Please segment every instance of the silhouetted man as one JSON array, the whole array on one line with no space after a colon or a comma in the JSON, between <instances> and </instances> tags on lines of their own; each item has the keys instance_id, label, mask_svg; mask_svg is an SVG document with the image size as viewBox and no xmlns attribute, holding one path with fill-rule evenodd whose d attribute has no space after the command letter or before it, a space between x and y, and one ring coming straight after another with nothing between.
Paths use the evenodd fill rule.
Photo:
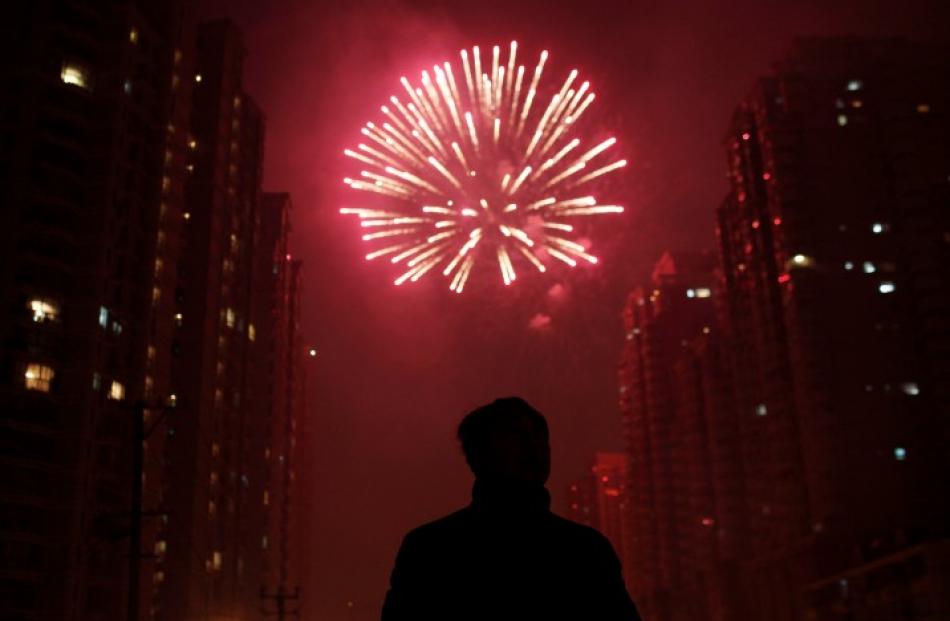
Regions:
<instances>
[{"instance_id":1,"label":"silhouetted man","mask_svg":"<svg viewBox=\"0 0 950 621\"><path fill-rule=\"evenodd\" d=\"M550 473L549 431L544 417L521 398L501 398L466 415L457 432L467 462L476 477L470 506L409 532L398 552L382 614L382 621L491 621L513 619L524 621L639 621L639 615L624 587L620 565L608 540L598 532L550 513L550 496L544 485Z\"/></svg>"}]
</instances>

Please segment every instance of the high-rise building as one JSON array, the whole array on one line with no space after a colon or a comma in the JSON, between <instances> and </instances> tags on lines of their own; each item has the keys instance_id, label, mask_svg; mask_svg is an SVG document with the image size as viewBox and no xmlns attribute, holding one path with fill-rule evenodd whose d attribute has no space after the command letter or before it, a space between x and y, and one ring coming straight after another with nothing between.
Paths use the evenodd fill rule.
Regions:
<instances>
[{"instance_id":1,"label":"high-rise building","mask_svg":"<svg viewBox=\"0 0 950 621\"><path fill-rule=\"evenodd\" d=\"M627 484L628 470L627 455L623 453L597 452L587 474L569 485L567 496L567 510L565 515L573 521L596 528L610 541L624 569L625 577L629 574L628 567L630 563L632 539L627 517Z\"/></svg>"},{"instance_id":2,"label":"high-rise building","mask_svg":"<svg viewBox=\"0 0 950 621\"><path fill-rule=\"evenodd\" d=\"M725 141L732 190L717 211L720 266L704 293L714 304L687 316L669 313L684 301L656 285L634 289L625 310L626 343L620 369L621 409L630 455L631 524L636 538L633 584L647 619L754 619L758 620L934 618L947 610L946 579L948 507L947 399L950 382L950 213L944 208L950 198L947 106L950 99L945 51L900 40L804 39L738 105ZM697 298L698 284L681 284L689 298Z\"/></svg>"},{"instance_id":3,"label":"high-rise building","mask_svg":"<svg viewBox=\"0 0 950 621\"><path fill-rule=\"evenodd\" d=\"M618 371L621 421L630 463L628 481L632 559L629 573L634 597L649 619L671 619L673 589L680 580L679 534L677 529L674 460L674 424L676 412L672 363L692 338L703 333L713 322L712 296L714 256L703 253L665 253L655 266L650 283L634 288L627 301L623 314L626 338Z\"/></svg>"},{"instance_id":4,"label":"high-rise building","mask_svg":"<svg viewBox=\"0 0 950 621\"><path fill-rule=\"evenodd\" d=\"M164 535L163 574L153 596L156 619L185 619L234 616L241 612L246 592L256 590L258 578L244 573L245 556L257 550L242 522L257 505L257 499L249 497L250 477L255 476L245 450L249 370L253 357L253 326L249 320L254 305L254 254L260 205L264 123L260 110L241 88L243 50L239 33L229 20L201 24L198 28L189 147L193 153L186 188L182 257L176 289L173 379L176 389L177 407L166 438L167 489L166 500L170 516Z\"/></svg>"},{"instance_id":5,"label":"high-rise building","mask_svg":"<svg viewBox=\"0 0 950 621\"><path fill-rule=\"evenodd\" d=\"M180 80L188 62L182 53L188 34L181 2L66 3L44 0L8 6L0 25L0 207L0 467L0 618L12 620L123 619L129 606L130 568L140 560L130 544L135 417L157 418L157 406L170 385L166 362L171 350L170 280L177 270L189 90Z\"/></svg>"},{"instance_id":6,"label":"high-rise building","mask_svg":"<svg viewBox=\"0 0 950 621\"><path fill-rule=\"evenodd\" d=\"M770 77L760 79L736 110L726 140L732 192L719 211L727 333L734 339L736 392L742 430L754 560L749 563L747 584L753 618L784 619L799 613L803 583L865 563L913 543L931 540L947 533L948 495L937 492L948 481L947 422L950 369L950 213L944 208L950 198L947 106L949 98L946 51L891 39L800 39Z\"/></svg>"}]
</instances>

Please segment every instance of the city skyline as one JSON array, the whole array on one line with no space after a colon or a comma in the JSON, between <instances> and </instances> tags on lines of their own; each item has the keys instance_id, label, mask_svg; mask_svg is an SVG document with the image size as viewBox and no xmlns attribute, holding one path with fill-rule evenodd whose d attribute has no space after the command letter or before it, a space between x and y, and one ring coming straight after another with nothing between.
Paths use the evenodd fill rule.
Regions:
<instances>
[{"instance_id":1,"label":"city skyline","mask_svg":"<svg viewBox=\"0 0 950 621\"><path fill-rule=\"evenodd\" d=\"M426 0L311 3L289 0L270 7L249 1L206 0L183 12L147 16L191 24L182 31L169 28L156 48L151 24L138 32L158 57L200 24L231 18L242 40L241 115L241 130L260 122L266 131L257 172L241 170L241 181L258 174L257 187L283 189L294 198L290 274L300 262L298 355L306 352L306 430L312 450L306 453L311 524L303 530L314 552L305 590L308 614L328 619L375 619L399 539L407 528L466 504L471 481L454 439L454 427L465 412L500 395L521 394L548 416L552 432L554 508L564 507L570 482L589 466L592 454L626 450L629 435L618 407L617 365L626 342L622 313L632 289L649 284L658 259L698 253L722 254L715 229L735 225L738 193L723 199L735 182L729 145L736 136L734 110L772 65L788 57L795 37L851 35L947 39L947 24L937 3L847 2L831 8L815 3L767 6L745 1L725 9L685 2L655 7L609 0L592 7L579 3L545 7L539 2L457 5ZM569 58L598 88L599 119L630 151L630 166L624 172L626 214L597 228L598 265L560 270L454 297L442 281L395 288L389 271L365 263L358 223L338 213L353 200L338 187L348 172L342 153L400 79L474 44L506 45L515 38L527 49L551 49L560 74L570 70ZM186 213L188 165L201 164L203 138L194 152L186 133L178 132L169 162L169 214ZM767 426L783 417L782 390L819 403L826 395L800 383L779 384L740 397L744 408L765 406ZM721 335L714 330L690 344L678 378L699 378L723 355ZM150 304L151 286L129 281L139 304L106 305L106 332L116 319L128 336L129 320ZM147 357L100 378L108 394L130 394L131 378L144 373ZM190 102L193 88L211 85L193 63L201 55L182 50L181 99ZM666 434L694 433L700 401L681 404ZM709 288L689 301L718 304L718 274L686 289ZM822 252L804 247L783 258L799 273ZM762 489L793 509L807 505L801 490ZM169 256L162 263L163 290L172 291L179 259ZM166 393L175 375L157 370L151 376L156 395ZM9 59L29 35L6 27ZM64 379L38 367L29 369L33 385ZM152 504L156 464L146 457L146 499ZM161 90L171 65L151 72L150 95ZM844 126L833 109L827 131L858 126L850 108ZM878 285L903 286L898 278L885 279L880 258L873 260ZM160 343L171 342L175 321L150 335ZM250 377L262 370L259 361L245 353L242 364ZM147 517L141 536L154 545L157 524ZM659 507L675 521L686 509L671 502ZM160 296L159 312L176 316L173 298ZM159 348L155 369L169 369L168 349ZM153 149L152 171L166 165L163 149ZM915 377L877 384L894 386L926 385ZM153 113L159 119L183 114L190 105ZM242 449L233 444L220 450L229 464ZM249 480L248 496L263 496L262 481ZM148 129L155 142L164 140L165 122ZM682 535L701 539L711 528L700 520L696 531ZM233 534L241 520L222 520L222 533ZM908 455L909 442L892 445L891 456ZM768 519L748 525L754 532L769 533ZM688 468L679 471L699 490L700 479ZM261 268L234 264L238 278ZM227 506L229 492L223 487L214 511ZM181 329L194 330L190 310L183 314ZM261 208L284 200L269 194L260 198ZM744 253L747 239L737 237L731 252ZM122 275L145 273L140 259ZM262 404L227 405L237 414ZM109 86L120 97L126 85L118 80ZM144 326L135 336L144 345L150 334ZM244 591L245 607L261 597ZM825 496L843 484L831 478ZM71 81L82 78L78 65L68 76ZM212 409L214 390L202 393ZM203 260L188 254L191 269ZM162 452L157 438L147 451ZM827 585L813 584L817 598ZM12 257L18 244L4 245ZM248 231L237 232L239 247ZM865 259L853 263L863 273Z\"/></svg>"}]
</instances>

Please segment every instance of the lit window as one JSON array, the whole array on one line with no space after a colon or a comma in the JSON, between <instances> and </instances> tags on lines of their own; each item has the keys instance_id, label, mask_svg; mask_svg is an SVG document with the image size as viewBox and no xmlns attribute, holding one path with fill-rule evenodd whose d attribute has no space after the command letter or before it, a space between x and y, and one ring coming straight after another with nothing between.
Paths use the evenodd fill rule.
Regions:
<instances>
[{"instance_id":1,"label":"lit window","mask_svg":"<svg viewBox=\"0 0 950 621\"><path fill-rule=\"evenodd\" d=\"M63 64L61 71L61 79L63 83L76 86L88 90L89 88L89 82L87 73L85 69L79 65L71 62L67 62Z\"/></svg>"},{"instance_id":2,"label":"lit window","mask_svg":"<svg viewBox=\"0 0 950 621\"><path fill-rule=\"evenodd\" d=\"M215 571L221 570L222 565L222 553L219 551L214 551L212 558L212 566Z\"/></svg>"},{"instance_id":3,"label":"lit window","mask_svg":"<svg viewBox=\"0 0 950 621\"><path fill-rule=\"evenodd\" d=\"M199 83L202 81L202 77L200 73L195 75L195 82Z\"/></svg>"},{"instance_id":4,"label":"lit window","mask_svg":"<svg viewBox=\"0 0 950 621\"><path fill-rule=\"evenodd\" d=\"M172 394L168 397L167 401L167 405L171 407L175 407L177 404L177 396L176 394Z\"/></svg>"},{"instance_id":5,"label":"lit window","mask_svg":"<svg viewBox=\"0 0 950 621\"><path fill-rule=\"evenodd\" d=\"M920 394L920 390L918 384L914 382L905 382L901 384L901 388L904 393L911 396L916 396Z\"/></svg>"},{"instance_id":6,"label":"lit window","mask_svg":"<svg viewBox=\"0 0 950 621\"><path fill-rule=\"evenodd\" d=\"M154 345L149 345L147 348L147 360L152 363L155 359L157 350Z\"/></svg>"},{"instance_id":7,"label":"lit window","mask_svg":"<svg viewBox=\"0 0 950 621\"><path fill-rule=\"evenodd\" d=\"M37 299L32 299L29 303L29 308L32 312L32 317L34 322L54 321L57 317L58 313L58 308L56 304L50 301Z\"/></svg>"},{"instance_id":8,"label":"lit window","mask_svg":"<svg viewBox=\"0 0 950 621\"><path fill-rule=\"evenodd\" d=\"M216 505L214 501L213 500L208 502L208 512L209 516L214 516L216 513Z\"/></svg>"},{"instance_id":9,"label":"lit window","mask_svg":"<svg viewBox=\"0 0 950 621\"><path fill-rule=\"evenodd\" d=\"M131 95L132 93L132 88L133 86L131 80L127 79L124 82L123 86L123 90L127 95Z\"/></svg>"},{"instance_id":10,"label":"lit window","mask_svg":"<svg viewBox=\"0 0 950 621\"><path fill-rule=\"evenodd\" d=\"M235 324L236 318L235 313L232 308L227 308L225 314L225 320L226 324L229 328L233 328Z\"/></svg>"},{"instance_id":11,"label":"lit window","mask_svg":"<svg viewBox=\"0 0 950 621\"><path fill-rule=\"evenodd\" d=\"M756 415L759 416L766 416L767 414L767 408L766 404L762 403L761 403L756 406Z\"/></svg>"},{"instance_id":12,"label":"lit window","mask_svg":"<svg viewBox=\"0 0 950 621\"><path fill-rule=\"evenodd\" d=\"M162 292L161 288L156 286L152 290L152 304L158 304L161 299Z\"/></svg>"},{"instance_id":13,"label":"lit window","mask_svg":"<svg viewBox=\"0 0 950 621\"><path fill-rule=\"evenodd\" d=\"M27 389L46 393L50 392L51 383L55 375L54 370L48 366L36 363L29 363L24 373L25 385Z\"/></svg>"},{"instance_id":14,"label":"lit window","mask_svg":"<svg viewBox=\"0 0 950 621\"><path fill-rule=\"evenodd\" d=\"M162 555L166 553L167 549L167 544L165 540L159 540L155 542L155 555Z\"/></svg>"},{"instance_id":15,"label":"lit window","mask_svg":"<svg viewBox=\"0 0 950 621\"><path fill-rule=\"evenodd\" d=\"M268 506L270 503L270 498L269 491L264 489L262 503L264 506Z\"/></svg>"},{"instance_id":16,"label":"lit window","mask_svg":"<svg viewBox=\"0 0 950 621\"><path fill-rule=\"evenodd\" d=\"M181 326L183 321L183 317L182 313L179 312L174 315L174 319L176 326L180 327Z\"/></svg>"},{"instance_id":17,"label":"lit window","mask_svg":"<svg viewBox=\"0 0 950 621\"><path fill-rule=\"evenodd\" d=\"M99 325L103 328L105 328L108 326L109 314L108 309L102 305L99 310L98 321Z\"/></svg>"},{"instance_id":18,"label":"lit window","mask_svg":"<svg viewBox=\"0 0 950 621\"><path fill-rule=\"evenodd\" d=\"M216 443L212 443L212 456L214 457L218 457L220 453L220 446Z\"/></svg>"},{"instance_id":19,"label":"lit window","mask_svg":"<svg viewBox=\"0 0 950 621\"><path fill-rule=\"evenodd\" d=\"M887 225L883 223L876 222L872 224L871 229L873 233L878 234L884 233L888 229Z\"/></svg>"},{"instance_id":20,"label":"lit window","mask_svg":"<svg viewBox=\"0 0 950 621\"><path fill-rule=\"evenodd\" d=\"M711 297L711 290L708 288L702 287L695 289L695 296L698 298L707 298Z\"/></svg>"},{"instance_id":21,"label":"lit window","mask_svg":"<svg viewBox=\"0 0 950 621\"><path fill-rule=\"evenodd\" d=\"M261 545L262 549L267 549L268 547L268 537L264 534L261 541Z\"/></svg>"},{"instance_id":22,"label":"lit window","mask_svg":"<svg viewBox=\"0 0 950 621\"><path fill-rule=\"evenodd\" d=\"M144 381L144 391L146 396L152 396L154 388L154 380L151 376L147 375Z\"/></svg>"},{"instance_id":23,"label":"lit window","mask_svg":"<svg viewBox=\"0 0 950 621\"><path fill-rule=\"evenodd\" d=\"M94 391L100 390L101 386L101 374L94 371L92 381L92 387Z\"/></svg>"},{"instance_id":24,"label":"lit window","mask_svg":"<svg viewBox=\"0 0 950 621\"><path fill-rule=\"evenodd\" d=\"M878 289L880 293L885 294L891 293L895 291L896 287L894 283L890 281L884 281L879 284Z\"/></svg>"},{"instance_id":25,"label":"lit window","mask_svg":"<svg viewBox=\"0 0 950 621\"><path fill-rule=\"evenodd\" d=\"M130 43L135 44L138 42L139 34L136 28L132 28L129 32L129 39Z\"/></svg>"},{"instance_id":26,"label":"lit window","mask_svg":"<svg viewBox=\"0 0 950 621\"><path fill-rule=\"evenodd\" d=\"M848 80L847 86L847 90L852 92L861 90L863 88L863 84L861 80L856 79Z\"/></svg>"},{"instance_id":27,"label":"lit window","mask_svg":"<svg viewBox=\"0 0 950 621\"><path fill-rule=\"evenodd\" d=\"M316 357L317 353L317 350L314 348L310 348L308 352L309 356L312 357Z\"/></svg>"},{"instance_id":28,"label":"lit window","mask_svg":"<svg viewBox=\"0 0 950 621\"><path fill-rule=\"evenodd\" d=\"M114 334L118 336L122 333L123 328L120 322L116 321L112 321L112 330Z\"/></svg>"},{"instance_id":29,"label":"lit window","mask_svg":"<svg viewBox=\"0 0 950 621\"><path fill-rule=\"evenodd\" d=\"M916 110L918 113L925 114L930 112L930 107L929 105L925 103L921 103L916 106Z\"/></svg>"},{"instance_id":30,"label":"lit window","mask_svg":"<svg viewBox=\"0 0 950 621\"><path fill-rule=\"evenodd\" d=\"M855 264L851 261L846 261L844 264L844 269L849 271L853 269Z\"/></svg>"},{"instance_id":31,"label":"lit window","mask_svg":"<svg viewBox=\"0 0 950 621\"><path fill-rule=\"evenodd\" d=\"M157 570L153 575L153 579L154 583L159 584L163 582L165 577L164 572L160 570Z\"/></svg>"},{"instance_id":32,"label":"lit window","mask_svg":"<svg viewBox=\"0 0 950 621\"><path fill-rule=\"evenodd\" d=\"M851 102L852 107L856 109L860 108L863 106L863 102L861 100L857 99Z\"/></svg>"},{"instance_id":33,"label":"lit window","mask_svg":"<svg viewBox=\"0 0 950 621\"><path fill-rule=\"evenodd\" d=\"M184 212L183 215L183 219L187 221L188 220L190 220L191 216L190 212Z\"/></svg>"},{"instance_id":34,"label":"lit window","mask_svg":"<svg viewBox=\"0 0 950 621\"><path fill-rule=\"evenodd\" d=\"M837 122L839 126L846 126L848 122L848 117L845 115L841 114L837 116Z\"/></svg>"},{"instance_id":35,"label":"lit window","mask_svg":"<svg viewBox=\"0 0 950 621\"><path fill-rule=\"evenodd\" d=\"M868 274L873 273L877 270L873 262L865 261L863 264L863 271Z\"/></svg>"},{"instance_id":36,"label":"lit window","mask_svg":"<svg viewBox=\"0 0 950 621\"><path fill-rule=\"evenodd\" d=\"M188 145L191 150L195 150L197 147L197 142L195 139L191 139L188 144Z\"/></svg>"},{"instance_id":37,"label":"lit window","mask_svg":"<svg viewBox=\"0 0 950 621\"><path fill-rule=\"evenodd\" d=\"M896 460L901 461L906 459L907 452L904 447L894 447L894 456Z\"/></svg>"},{"instance_id":38,"label":"lit window","mask_svg":"<svg viewBox=\"0 0 950 621\"><path fill-rule=\"evenodd\" d=\"M109 398L113 400L120 400L124 399L125 395L125 388L123 384L115 380L113 380L111 384L109 394Z\"/></svg>"},{"instance_id":39,"label":"lit window","mask_svg":"<svg viewBox=\"0 0 950 621\"><path fill-rule=\"evenodd\" d=\"M248 328L248 339L252 342L256 340L256 330L254 325L249 323Z\"/></svg>"},{"instance_id":40,"label":"lit window","mask_svg":"<svg viewBox=\"0 0 950 621\"><path fill-rule=\"evenodd\" d=\"M747 141L751 138L751 134L748 132L743 132L741 136L742 140Z\"/></svg>"},{"instance_id":41,"label":"lit window","mask_svg":"<svg viewBox=\"0 0 950 621\"><path fill-rule=\"evenodd\" d=\"M807 268L814 267L815 261L812 257L802 254L796 254L792 256L789 267L787 268L796 267L803 268Z\"/></svg>"},{"instance_id":42,"label":"lit window","mask_svg":"<svg viewBox=\"0 0 950 621\"><path fill-rule=\"evenodd\" d=\"M701 520L701 524L704 526L709 527L713 526L715 522L713 518L709 517L703 517Z\"/></svg>"},{"instance_id":43,"label":"lit window","mask_svg":"<svg viewBox=\"0 0 950 621\"><path fill-rule=\"evenodd\" d=\"M686 294L687 298L692 298L696 297L696 293L694 289L687 289Z\"/></svg>"}]
</instances>

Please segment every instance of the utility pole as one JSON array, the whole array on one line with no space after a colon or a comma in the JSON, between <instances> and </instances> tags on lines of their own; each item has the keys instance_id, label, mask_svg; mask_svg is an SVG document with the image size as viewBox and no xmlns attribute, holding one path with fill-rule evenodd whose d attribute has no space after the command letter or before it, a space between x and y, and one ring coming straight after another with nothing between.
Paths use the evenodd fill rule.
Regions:
<instances>
[{"instance_id":1,"label":"utility pole","mask_svg":"<svg viewBox=\"0 0 950 621\"><path fill-rule=\"evenodd\" d=\"M171 400L163 404L149 404L140 400L130 407L133 411L132 438L132 481L129 538L128 564L128 621L139 621L140 571L142 558L155 556L141 551L142 527L143 515L155 516L162 512L143 512L142 505L143 499L144 443L163 419L168 410L175 408L175 401ZM145 410L158 410L162 413L147 430L145 426Z\"/></svg>"},{"instance_id":2,"label":"utility pole","mask_svg":"<svg viewBox=\"0 0 950 621\"><path fill-rule=\"evenodd\" d=\"M285 591L284 587L281 583L278 587L276 592L271 594L266 591L265 587L261 587L260 594L261 599L266 600L274 600L277 609L276 611L260 610L265 616L276 616L279 621L284 621L288 615L299 617L300 613L299 604L296 609L291 610L287 610L287 601L300 600L300 590L299 586L295 588L292 594Z\"/></svg>"}]
</instances>

